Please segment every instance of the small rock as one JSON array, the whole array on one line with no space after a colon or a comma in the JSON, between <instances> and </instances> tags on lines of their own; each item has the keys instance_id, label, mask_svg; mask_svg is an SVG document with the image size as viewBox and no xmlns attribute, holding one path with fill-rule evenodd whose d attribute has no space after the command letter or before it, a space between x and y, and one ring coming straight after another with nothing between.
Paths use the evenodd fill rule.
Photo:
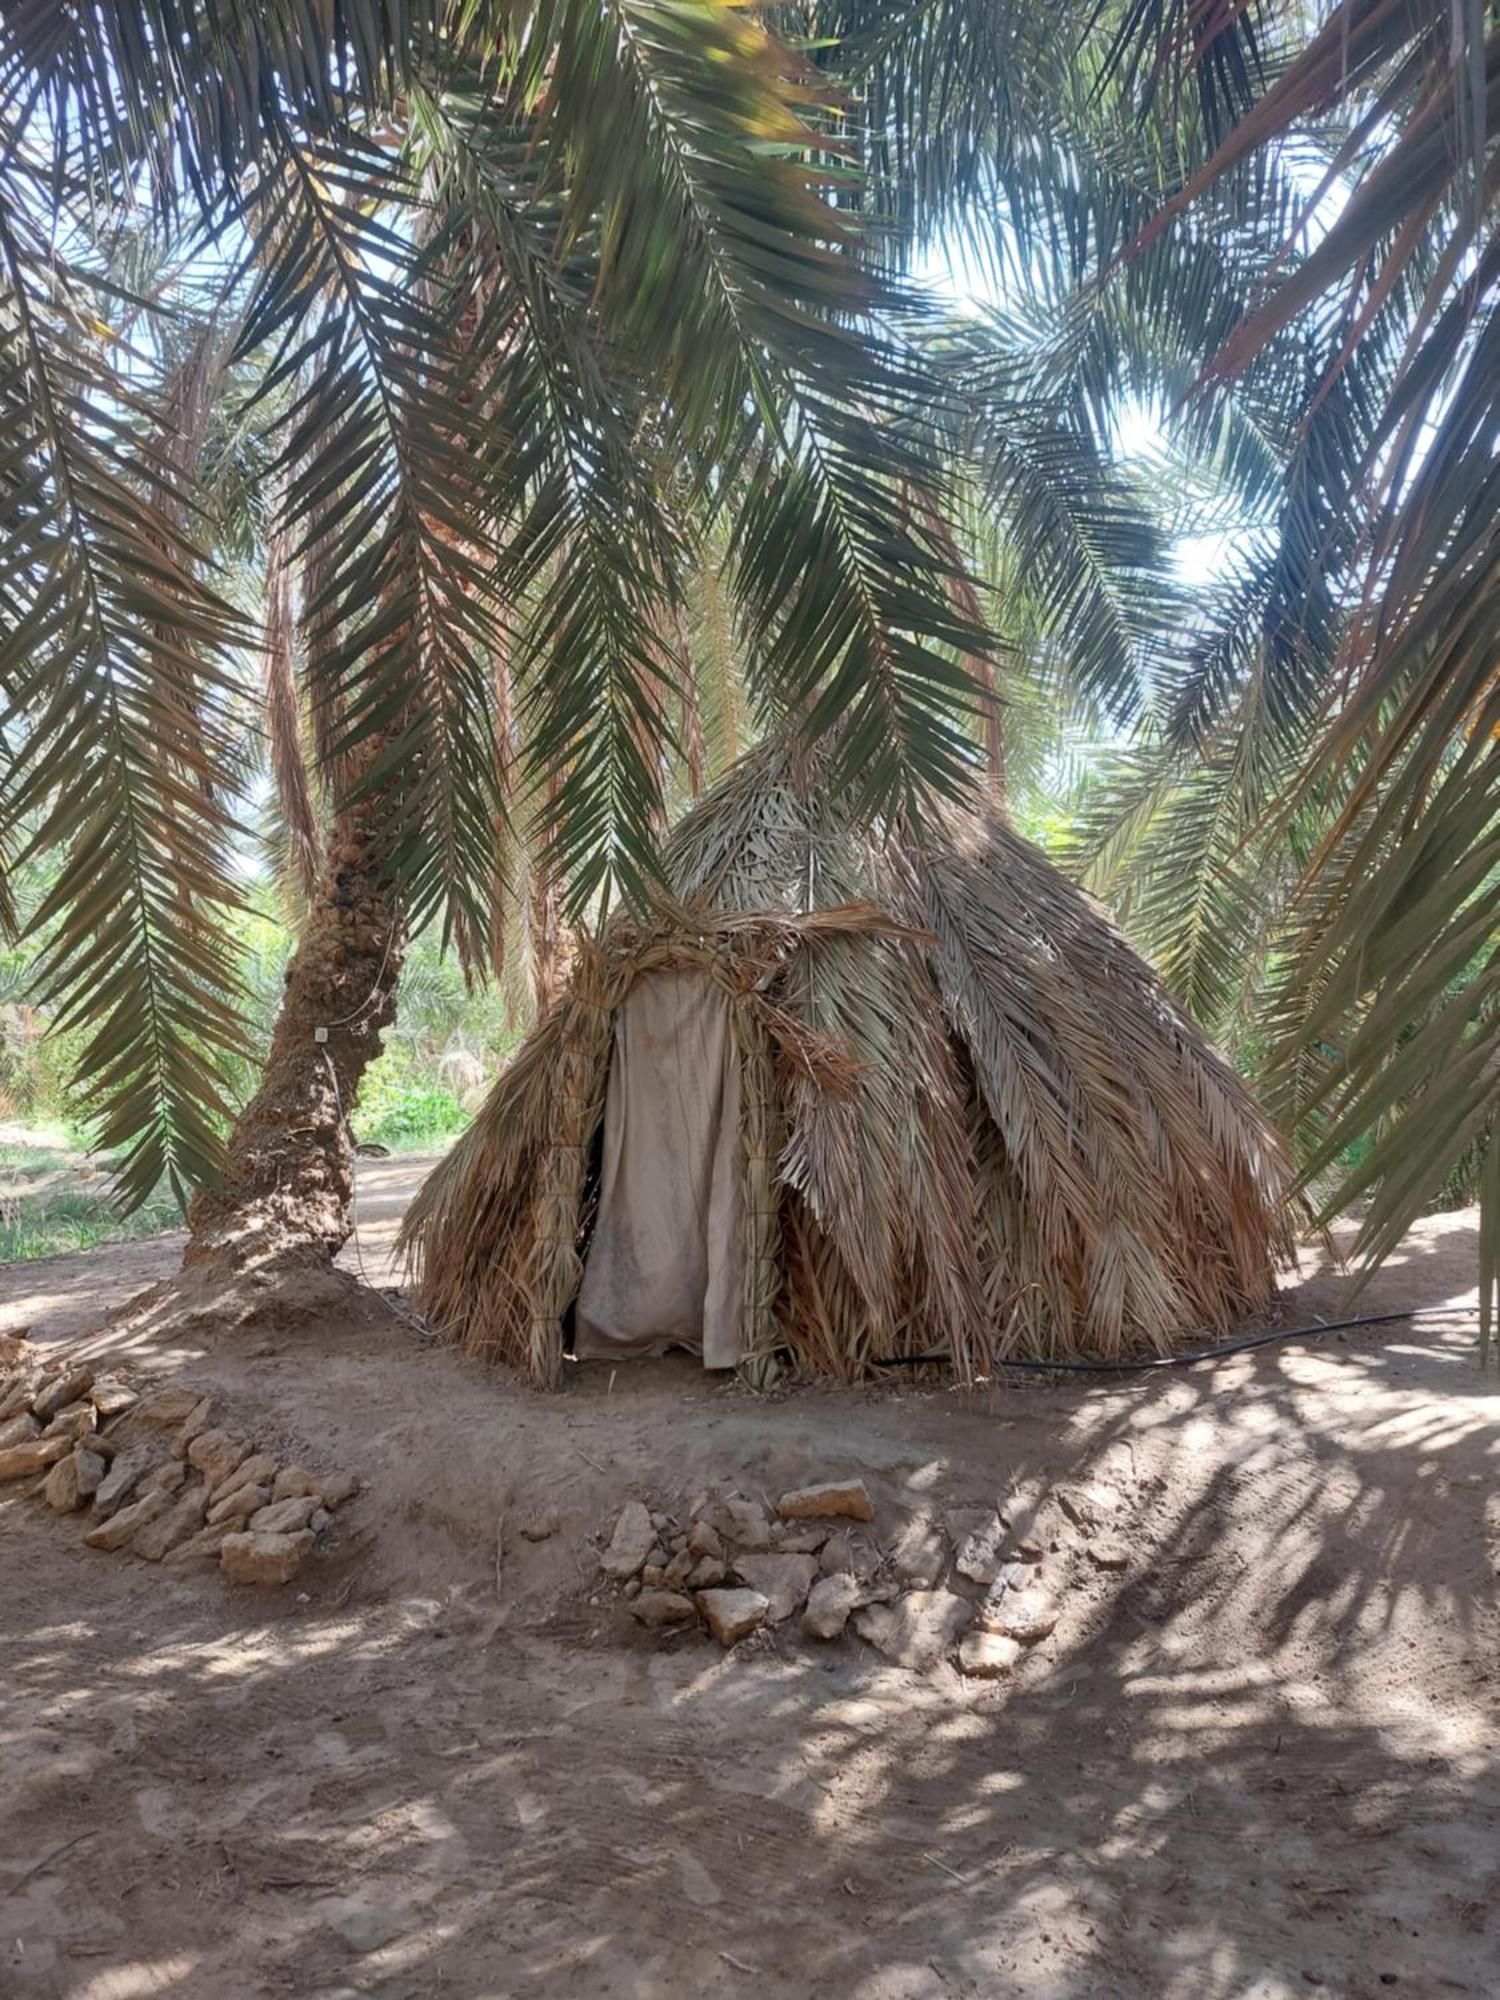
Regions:
<instances>
[{"instance_id":1,"label":"small rock","mask_svg":"<svg viewBox=\"0 0 1500 2000\"><path fill-rule=\"evenodd\" d=\"M1056 1526L1053 1510L1047 1497L1019 1490L1007 1496L1000 1503L999 1512L1008 1532L1008 1539L1022 1556L1040 1557L1052 1541Z\"/></svg>"},{"instance_id":2,"label":"small rock","mask_svg":"<svg viewBox=\"0 0 1500 2000\"><path fill-rule=\"evenodd\" d=\"M184 1568L203 1561L218 1561L221 1555L223 1544L230 1534L238 1532L238 1524L231 1519L206 1526L169 1550L163 1559L163 1567Z\"/></svg>"},{"instance_id":3,"label":"small rock","mask_svg":"<svg viewBox=\"0 0 1500 2000\"><path fill-rule=\"evenodd\" d=\"M74 1441L69 1437L41 1437L0 1450L0 1482L24 1479L46 1471L71 1453Z\"/></svg>"},{"instance_id":4,"label":"small rock","mask_svg":"<svg viewBox=\"0 0 1500 2000\"><path fill-rule=\"evenodd\" d=\"M46 1478L42 1491L43 1498L50 1507L60 1513L69 1513L77 1510L85 1504L86 1496L79 1489L78 1469L75 1454L71 1453L53 1465Z\"/></svg>"},{"instance_id":5,"label":"small rock","mask_svg":"<svg viewBox=\"0 0 1500 2000\"><path fill-rule=\"evenodd\" d=\"M1117 1535L1097 1534L1091 1537L1087 1545L1087 1556L1100 1568L1113 1571L1125 1570L1130 1564L1130 1549L1128 1543Z\"/></svg>"},{"instance_id":6,"label":"small rock","mask_svg":"<svg viewBox=\"0 0 1500 2000\"><path fill-rule=\"evenodd\" d=\"M143 1421L165 1428L174 1428L189 1417L202 1399L199 1391L183 1385L166 1385L145 1393L138 1406L137 1414Z\"/></svg>"},{"instance_id":7,"label":"small rock","mask_svg":"<svg viewBox=\"0 0 1500 2000\"><path fill-rule=\"evenodd\" d=\"M1026 1645L1033 1644L1048 1636L1057 1625L1058 1610L1053 1600L1043 1590L1031 1589L1018 1591L989 1592L975 1613L975 1625L979 1630L1008 1636Z\"/></svg>"},{"instance_id":8,"label":"small rock","mask_svg":"<svg viewBox=\"0 0 1500 2000\"><path fill-rule=\"evenodd\" d=\"M820 1553L820 1566L825 1574L851 1573L863 1581L869 1581L878 1571L880 1564L879 1552L872 1546L869 1538L847 1530L833 1532Z\"/></svg>"},{"instance_id":9,"label":"small rock","mask_svg":"<svg viewBox=\"0 0 1500 2000\"><path fill-rule=\"evenodd\" d=\"M0 1423L0 1452L14 1446L32 1441L41 1434L41 1425L27 1409Z\"/></svg>"},{"instance_id":10,"label":"small rock","mask_svg":"<svg viewBox=\"0 0 1500 2000\"><path fill-rule=\"evenodd\" d=\"M319 1506L317 1495L305 1495L285 1499L262 1508L249 1518L248 1528L255 1534L292 1535L308 1527L312 1516Z\"/></svg>"},{"instance_id":11,"label":"small rock","mask_svg":"<svg viewBox=\"0 0 1500 2000\"><path fill-rule=\"evenodd\" d=\"M727 1567L722 1559L711 1556L702 1556L687 1575L685 1587L693 1592L716 1588L723 1584L727 1575Z\"/></svg>"},{"instance_id":12,"label":"small rock","mask_svg":"<svg viewBox=\"0 0 1500 2000\"><path fill-rule=\"evenodd\" d=\"M714 1638L727 1649L757 1629L765 1622L769 1609L768 1600L754 1589L706 1589L698 1595L697 1606Z\"/></svg>"},{"instance_id":13,"label":"small rock","mask_svg":"<svg viewBox=\"0 0 1500 2000\"><path fill-rule=\"evenodd\" d=\"M1106 1481L1098 1480L1056 1489L1056 1498L1065 1515L1078 1527L1087 1529L1100 1526L1121 1508L1123 1497L1118 1488Z\"/></svg>"},{"instance_id":14,"label":"small rock","mask_svg":"<svg viewBox=\"0 0 1500 2000\"><path fill-rule=\"evenodd\" d=\"M778 1523L773 1528L773 1543L778 1551L791 1554L818 1554L829 1540L831 1531L825 1527L795 1527Z\"/></svg>"},{"instance_id":15,"label":"small rock","mask_svg":"<svg viewBox=\"0 0 1500 2000\"><path fill-rule=\"evenodd\" d=\"M664 1511L653 1511L651 1515L652 1525L659 1534L665 1533L670 1524L670 1518Z\"/></svg>"},{"instance_id":16,"label":"small rock","mask_svg":"<svg viewBox=\"0 0 1500 2000\"><path fill-rule=\"evenodd\" d=\"M766 1550L770 1545L770 1521L764 1508L759 1502L738 1494L730 1494L722 1503L722 1519L718 1524L721 1535L737 1547L753 1552Z\"/></svg>"},{"instance_id":17,"label":"small rock","mask_svg":"<svg viewBox=\"0 0 1500 2000\"><path fill-rule=\"evenodd\" d=\"M89 1391L89 1397L98 1412L101 1421L107 1421L134 1407L139 1400L138 1393L119 1377L106 1375L95 1379Z\"/></svg>"},{"instance_id":18,"label":"small rock","mask_svg":"<svg viewBox=\"0 0 1500 2000\"><path fill-rule=\"evenodd\" d=\"M812 1586L802 1615L801 1626L804 1633L815 1640L832 1641L841 1636L853 1611L859 1606L862 1596L860 1583L851 1573L845 1572L824 1576Z\"/></svg>"},{"instance_id":19,"label":"small rock","mask_svg":"<svg viewBox=\"0 0 1500 2000\"><path fill-rule=\"evenodd\" d=\"M92 1433L97 1426L97 1413L92 1403L87 1400L81 1400L69 1404L57 1411L46 1425L43 1432L43 1436L64 1436L75 1439L87 1433Z\"/></svg>"},{"instance_id":20,"label":"small rock","mask_svg":"<svg viewBox=\"0 0 1500 2000\"><path fill-rule=\"evenodd\" d=\"M278 1469L276 1459L267 1453L254 1453L242 1461L215 1489L215 1501L222 1499L243 1485L265 1486L268 1499Z\"/></svg>"},{"instance_id":21,"label":"small rock","mask_svg":"<svg viewBox=\"0 0 1500 2000\"><path fill-rule=\"evenodd\" d=\"M301 1466L291 1465L281 1470L275 1477L273 1485L273 1499L277 1501L306 1497L323 1498L319 1482Z\"/></svg>"},{"instance_id":22,"label":"small rock","mask_svg":"<svg viewBox=\"0 0 1500 2000\"><path fill-rule=\"evenodd\" d=\"M151 1462L149 1454L142 1449L121 1454L115 1458L94 1496L94 1513L97 1520L107 1519L130 1497L146 1472Z\"/></svg>"},{"instance_id":23,"label":"small rock","mask_svg":"<svg viewBox=\"0 0 1500 2000\"><path fill-rule=\"evenodd\" d=\"M722 1560L724 1556L723 1540L708 1520L696 1520L693 1525L688 1541L689 1550L697 1557Z\"/></svg>"},{"instance_id":24,"label":"small rock","mask_svg":"<svg viewBox=\"0 0 1500 2000\"><path fill-rule=\"evenodd\" d=\"M693 1619L696 1613L692 1599L677 1591L657 1588L644 1588L631 1603L631 1613L640 1622L654 1629L685 1623Z\"/></svg>"},{"instance_id":25,"label":"small rock","mask_svg":"<svg viewBox=\"0 0 1500 2000\"><path fill-rule=\"evenodd\" d=\"M776 1510L783 1519L802 1519L840 1517L868 1521L874 1518L874 1508L863 1479L825 1482L782 1494Z\"/></svg>"},{"instance_id":26,"label":"small rock","mask_svg":"<svg viewBox=\"0 0 1500 2000\"><path fill-rule=\"evenodd\" d=\"M361 1479L352 1472L333 1473L320 1487L320 1494L324 1505L331 1510L336 1510L361 1492Z\"/></svg>"},{"instance_id":27,"label":"small rock","mask_svg":"<svg viewBox=\"0 0 1500 2000\"><path fill-rule=\"evenodd\" d=\"M623 1595L630 1600L639 1594L643 1586L640 1578L629 1578L623 1587Z\"/></svg>"},{"instance_id":28,"label":"small rock","mask_svg":"<svg viewBox=\"0 0 1500 2000\"><path fill-rule=\"evenodd\" d=\"M172 1502L166 1493L156 1490L113 1512L109 1518L90 1529L84 1536L86 1546L112 1552L124 1547L138 1530L142 1530L168 1511Z\"/></svg>"},{"instance_id":29,"label":"small rock","mask_svg":"<svg viewBox=\"0 0 1500 2000\"><path fill-rule=\"evenodd\" d=\"M32 1369L20 1374L0 1396L0 1421L7 1420L22 1412L29 1413L32 1400L43 1379L39 1371Z\"/></svg>"},{"instance_id":30,"label":"small rock","mask_svg":"<svg viewBox=\"0 0 1500 2000\"><path fill-rule=\"evenodd\" d=\"M0 1335L0 1373L8 1374L22 1367L35 1358L35 1349L23 1330L17 1333Z\"/></svg>"},{"instance_id":31,"label":"small rock","mask_svg":"<svg viewBox=\"0 0 1500 2000\"><path fill-rule=\"evenodd\" d=\"M171 1449L178 1458L185 1458L192 1443L212 1428L212 1403L210 1397L202 1397L178 1428L172 1439Z\"/></svg>"},{"instance_id":32,"label":"small rock","mask_svg":"<svg viewBox=\"0 0 1500 2000\"><path fill-rule=\"evenodd\" d=\"M943 1533L928 1516L918 1515L908 1521L897 1538L891 1557L892 1570L901 1581L929 1589L939 1581L946 1566L947 1548Z\"/></svg>"},{"instance_id":33,"label":"small rock","mask_svg":"<svg viewBox=\"0 0 1500 2000\"><path fill-rule=\"evenodd\" d=\"M251 1453L245 1441L233 1437L218 1429L210 1429L198 1433L188 1444L186 1455L190 1465L202 1472L211 1490L222 1484Z\"/></svg>"},{"instance_id":34,"label":"small rock","mask_svg":"<svg viewBox=\"0 0 1500 2000\"><path fill-rule=\"evenodd\" d=\"M1005 1531L994 1508L953 1510L946 1517L948 1529L955 1545L955 1567L959 1574L978 1584L989 1585L995 1580L1001 1566L1001 1552Z\"/></svg>"},{"instance_id":35,"label":"small rock","mask_svg":"<svg viewBox=\"0 0 1500 2000\"><path fill-rule=\"evenodd\" d=\"M223 1541L220 1554L221 1568L230 1582L242 1584L273 1587L287 1583L300 1567L315 1542L310 1528L291 1534L253 1532L227 1535Z\"/></svg>"},{"instance_id":36,"label":"small rock","mask_svg":"<svg viewBox=\"0 0 1500 2000\"><path fill-rule=\"evenodd\" d=\"M640 1583L647 1588L659 1588L662 1584L665 1572L664 1564L649 1562L642 1567L639 1578Z\"/></svg>"},{"instance_id":37,"label":"small rock","mask_svg":"<svg viewBox=\"0 0 1500 2000\"><path fill-rule=\"evenodd\" d=\"M970 1677L991 1679L1004 1677L1010 1673L1022 1655L1022 1646L1013 1638L988 1631L973 1631L966 1635L960 1645L958 1663L961 1673Z\"/></svg>"},{"instance_id":38,"label":"small rock","mask_svg":"<svg viewBox=\"0 0 1500 2000\"><path fill-rule=\"evenodd\" d=\"M647 1553L643 1569L648 1568L664 1570L669 1558L667 1549L658 1542L654 1542Z\"/></svg>"},{"instance_id":39,"label":"small rock","mask_svg":"<svg viewBox=\"0 0 1500 2000\"><path fill-rule=\"evenodd\" d=\"M684 1585L695 1564L694 1558L685 1547L680 1553L674 1554L664 1569L662 1579L663 1586L669 1590L678 1590Z\"/></svg>"},{"instance_id":40,"label":"small rock","mask_svg":"<svg viewBox=\"0 0 1500 2000\"><path fill-rule=\"evenodd\" d=\"M529 1542L538 1543L557 1535L561 1525L560 1516L556 1508L545 1508L531 1514L522 1520L520 1527L520 1535ZM319 1492L326 1505L326 1495Z\"/></svg>"},{"instance_id":41,"label":"small rock","mask_svg":"<svg viewBox=\"0 0 1500 2000\"><path fill-rule=\"evenodd\" d=\"M215 1492L206 1518L210 1526L246 1520L271 1505L270 1488L264 1485L235 1485L232 1491Z\"/></svg>"},{"instance_id":42,"label":"small rock","mask_svg":"<svg viewBox=\"0 0 1500 2000\"><path fill-rule=\"evenodd\" d=\"M321 1535L332 1523L334 1518L331 1510L319 1505L313 1513L308 1524L315 1535Z\"/></svg>"},{"instance_id":43,"label":"small rock","mask_svg":"<svg viewBox=\"0 0 1500 2000\"><path fill-rule=\"evenodd\" d=\"M859 1635L893 1662L915 1671L926 1671L937 1665L955 1644L972 1617L972 1606L967 1599L942 1589L909 1592L889 1605L871 1605L857 1613L854 1622Z\"/></svg>"},{"instance_id":44,"label":"small rock","mask_svg":"<svg viewBox=\"0 0 1500 2000\"><path fill-rule=\"evenodd\" d=\"M793 1615L805 1601L818 1573L817 1561L812 1555L777 1553L735 1556L733 1567L746 1586L767 1601L766 1621L774 1624L782 1622Z\"/></svg>"},{"instance_id":45,"label":"small rock","mask_svg":"<svg viewBox=\"0 0 1500 2000\"><path fill-rule=\"evenodd\" d=\"M75 1476L79 1493L85 1500L93 1498L109 1470L109 1463L103 1454L93 1449L91 1445L78 1445L70 1462L75 1466Z\"/></svg>"},{"instance_id":46,"label":"small rock","mask_svg":"<svg viewBox=\"0 0 1500 2000\"><path fill-rule=\"evenodd\" d=\"M60 1410L84 1397L93 1381L93 1372L88 1366L75 1366L53 1377L41 1387L32 1402L33 1413L45 1424Z\"/></svg>"},{"instance_id":47,"label":"small rock","mask_svg":"<svg viewBox=\"0 0 1500 2000\"><path fill-rule=\"evenodd\" d=\"M140 1483L141 1494L160 1492L168 1496L174 1494L182 1485L187 1476L187 1468L180 1461L169 1459L158 1464L146 1473Z\"/></svg>"},{"instance_id":48,"label":"small rock","mask_svg":"<svg viewBox=\"0 0 1500 2000\"><path fill-rule=\"evenodd\" d=\"M649 1512L639 1500L626 1503L617 1520L609 1546L600 1559L600 1567L606 1575L621 1580L641 1570L653 1545L654 1533Z\"/></svg>"},{"instance_id":49,"label":"small rock","mask_svg":"<svg viewBox=\"0 0 1500 2000\"><path fill-rule=\"evenodd\" d=\"M197 1479L179 1495L167 1511L138 1531L131 1542L131 1553L145 1560L158 1563L172 1549L198 1532L203 1526L209 1493L208 1485Z\"/></svg>"}]
</instances>

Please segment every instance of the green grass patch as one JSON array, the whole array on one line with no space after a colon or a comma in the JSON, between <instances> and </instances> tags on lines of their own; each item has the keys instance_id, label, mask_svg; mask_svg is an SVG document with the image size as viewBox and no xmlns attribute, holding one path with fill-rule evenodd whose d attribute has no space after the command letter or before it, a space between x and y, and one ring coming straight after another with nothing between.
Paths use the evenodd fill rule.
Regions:
<instances>
[{"instance_id":1,"label":"green grass patch","mask_svg":"<svg viewBox=\"0 0 1500 2000\"><path fill-rule=\"evenodd\" d=\"M182 1215L171 1195L154 1196L137 1211L123 1216L110 1200L106 1185L96 1191L74 1188L45 1191L32 1195L10 1191L0 1181L0 1264L86 1250L106 1243L137 1240L182 1226Z\"/></svg>"}]
</instances>

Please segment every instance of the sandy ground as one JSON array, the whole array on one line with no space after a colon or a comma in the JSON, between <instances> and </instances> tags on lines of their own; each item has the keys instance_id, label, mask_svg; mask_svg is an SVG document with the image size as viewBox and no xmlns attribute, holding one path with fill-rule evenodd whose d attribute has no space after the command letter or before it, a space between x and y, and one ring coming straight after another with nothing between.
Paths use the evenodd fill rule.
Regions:
<instances>
[{"instance_id":1,"label":"sandy ground","mask_svg":"<svg viewBox=\"0 0 1500 2000\"><path fill-rule=\"evenodd\" d=\"M551 1399L420 1341L376 1306L359 1319L128 1357L216 1390L234 1424L368 1484L303 1593L267 1599L82 1548L80 1526L0 1496L0 1994L79 2000L272 1996L756 1996L756 2000L939 2000L939 1996L1490 1996L1500 1989L1500 1770L1496 1770L1500 1397L1474 1367L1472 1329L1438 1320L1099 1387L1018 1378L984 1392L804 1390L761 1399L677 1361L589 1371ZM1100 1575L1077 1552L1054 1559L1067 1607L1057 1630L1004 1686L904 1675L852 1640L821 1652L783 1632L748 1656L642 1635L613 1602L591 1604L591 1531L629 1495L682 1497L711 1481L767 1491L847 1469L869 1478L885 1527L919 1504L984 1501L1015 1473L1106 1474L1130 1494L1134 1562L1123 1575ZM114 1350L103 1314L175 1265L176 1243L166 1238L0 1272L0 1328ZM1473 1298L1476 1218L1459 1214L1423 1223L1367 1296L1369 1310ZM376 1281L420 1162L362 1168L360 1247ZM1298 1287L1293 1312L1331 1311L1339 1291L1325 1270ZM515 1524L543 1504L561 1510L562 1532L533 1546Z\"/></svg>"}]
</instances>

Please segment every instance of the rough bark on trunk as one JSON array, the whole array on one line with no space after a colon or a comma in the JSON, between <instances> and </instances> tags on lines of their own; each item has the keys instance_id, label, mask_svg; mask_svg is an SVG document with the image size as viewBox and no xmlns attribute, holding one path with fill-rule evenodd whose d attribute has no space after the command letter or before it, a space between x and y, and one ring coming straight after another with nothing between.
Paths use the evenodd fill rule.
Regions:
<instances>
[{"instance_id":1,"label":"rough bark on trunk","mask_svg":"<svg viewBox=\"0 0 1500 2000\"><path fill-rule=\"evenodd\" d=\"M383 1032L392 1022L404 944L397 908L385 885L379 863L382 802L378 795L338 813L329 841L323 879L286 975L285 991L259 1087L230 1132L224 1181L193 1199L185 1271L211 1264L235 1272L278 1262L329 1263L346 1240L352 1223L353 1149L348 1121L364 1071L380 1052Z\"/></svg>"}]
</instances>

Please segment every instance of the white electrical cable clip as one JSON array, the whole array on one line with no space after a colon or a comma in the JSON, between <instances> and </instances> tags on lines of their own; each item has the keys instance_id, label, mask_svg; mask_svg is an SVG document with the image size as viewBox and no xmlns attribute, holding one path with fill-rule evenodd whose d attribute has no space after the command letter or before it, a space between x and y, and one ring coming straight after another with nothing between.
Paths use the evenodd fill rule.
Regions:
<instances>
[{"instance_id":1,"label":"white electrical cable clip","mask_svg":"<svg viewBox=\"0 0 1500 2000\"><path fill-rule=\"evenodd\" d=\"M327 1044L329 1037L329 1029L325 1026L320 1025L314 1027L314 1044L323 1045Z\"/></svg>"}]
</instances>

